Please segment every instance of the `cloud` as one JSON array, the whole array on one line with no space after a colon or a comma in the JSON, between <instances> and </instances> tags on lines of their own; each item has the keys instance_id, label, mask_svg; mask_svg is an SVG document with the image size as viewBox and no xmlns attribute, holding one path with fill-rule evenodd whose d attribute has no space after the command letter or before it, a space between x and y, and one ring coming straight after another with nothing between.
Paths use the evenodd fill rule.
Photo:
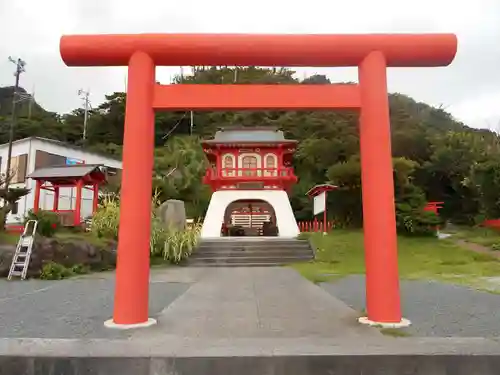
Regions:
<instances>
[{"instance_id":1,"label":"cloud","mask_svg":"<svg viewBox=\"0 0 500 375\"><path fill-rule=\"evenodd\" d=\"M75 33L206 32L283 33L359 33L392 32L455 32L459 38L459 49L456 59L449 68L407 68L391 69L388 74L389 90L408 94L418 100L447 107L455 116L473 126L487 126L485 121L496 123L500 121L500 76L497 72L500 60L500 49L495 46L500 38L500 3L495 0L478 0L474 2L460 2L449 0L422 0L409 7L407 2L392 0L352 0L340 3L329 0L310 0L306 2L278 0L257 0L240 4L227 0L185 0L181 2L146 0L137 1L109 0L53 0L46 2L27 0L20 2L0 0L0 34L5 36L0 47L0 85L12 85L14 66L6 60L9 55L22 57L27 63L27 72L22 75L21 83L28 91L35 87L37 101L50 110L66 113L82 104L76 93L80 88L89 89L94 107L104 100L104 95L124 89L126 72L125 68L68 68L61 61L58 49L59 39L62 34ZM299 74L323 73L335 81L357 80L356 69L327 69L310 68L297 70ZM176 68L157 68L157 78L166 83L180 69Z\"/></svg>"}]
</instances>

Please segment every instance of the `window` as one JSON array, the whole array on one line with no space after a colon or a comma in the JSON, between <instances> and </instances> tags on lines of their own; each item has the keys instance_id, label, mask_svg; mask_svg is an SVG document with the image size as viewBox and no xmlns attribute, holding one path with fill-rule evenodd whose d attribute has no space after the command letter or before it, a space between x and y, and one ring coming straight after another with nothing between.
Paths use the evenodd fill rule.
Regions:
<instances>
[{"instance_id":1,"label":"window","mask_svg":"<svg viewBox=\"0 0 500 375\"><path fill-rule=\"evenodd\" d=\"M244 156L242 162L242 167L246 169L257 168L257 158L254 156Z\"/></svg>"},{"instance_id":2,"label":"window","mask_svg":"<svg viewBox=\"0 0 500 375\"><path fill-rule=\"evenodd\" d=\"M59 166L66 165L66 157L59 155L53 154L39 150L36 150L35 157L35 170L41 168L55 166Z\"/></svg>"},{"instance_id":3,"label":"window","mask_svg":"<svg viewBox=\"0 0 500 375\"><path fill-rule=\"evenodd\" d=\"M15 157L12 157L11 162L10 171L12 175L11 183L21 183L25 182L27 173L27 160L28 162L27 154L23 154Z\"/></svg>"},{"instance_id":4,"label":"window","mask_svg":"<svg viewBox=\"0 0 500 375\"><path fill-rule=\"evenodd\" d=\"M275 158L274 155L267 155L266 160L266 168L276 168Z\"/></svg>"},{"instance_id":5,"label":"window","mask_svg":"<svg viewBox=\"0 0 500 375\"><path fill-rule=\"evenodd\" d=\"M242 160L242 168L245 169L256 169L257 167L257 158L254 156L244 156ZM248 171L244 171L244 175L247 176L255 176L257 171L253 170L246 170Z\"/></svg>"},{"instance_id":6,"label":"window","mask_svg":"<svg viewBox=\"0 0 500 375\"><path fill-rule=\"evenodd\" d=\"M231 155L226 155L224 159L224 168L233 168L233 159Z\"/></svg>"},{"instance_id":7,"label":"window","mask_svg":"<svg viewBox=\"0 0 500 375\"><path fill-rule=\"evenodd\" d=\"M266 169L265 176L274 176L276 175L276 171L270 170L268 169L274 169L277 167L276 164L276 156L272 154L268 154L270 155L267 155L265 161L265 165Z\"/></svg>"},{"instance_id":8,"label":"window","mask_svg":"<svg viewBox=\"0 0 500 375\"><path fill-rule=\"evenodd\" d=\"M226 169L230 169L234 168L234 159L233 155L225 155L223 161L223 168ZM224 170L223 173L224 176L234 176L234 171L232 170L226 171L228 170Z\"/></svg>"}]
</instances>

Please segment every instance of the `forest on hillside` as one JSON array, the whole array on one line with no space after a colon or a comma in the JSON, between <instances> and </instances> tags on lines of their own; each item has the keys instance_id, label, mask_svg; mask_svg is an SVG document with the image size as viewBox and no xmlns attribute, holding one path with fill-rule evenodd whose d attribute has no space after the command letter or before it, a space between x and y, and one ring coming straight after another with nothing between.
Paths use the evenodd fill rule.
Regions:
<instances>
[{"instance_id":1,"label":"forest on hillside","mask_svg":"<svg viewBox=\"0 0 500 375\"><path fill-rule=\"evenodd\" d=\"M319 112L244 111L240 112L194 112L194 126L191 130L189 112L163 112L156 115L154 187L160 194L161 201L170 198L186 200L189 217L203 216L210 197L210 190L200 183L206 164L199 139L213 136L217 128L223 126L276 126L283 130L287 138L299 140L300 144L294 159L294 167L299 180L290 197L298 220L310 220L312 216L312 204L304 194L315 184L330 182L341 187L330 195L328 204L331 218L344 225L357 226L362 224L358 124L357 114L349 111L333 112ZM487 218L500 218L500 139L497 134L488 130L473 129L456 120L447 111L418 102L402 94L394 93L389 96L392 133L392 147L398 220L402 226L409 216L426 223L420 213L426 201L443 201L442 218L461 224L475 224ZM15 135L16 140L33 135L60 140L92 150L120 157L123 138L123 127L126 96L122 91L107 95L105 102L92 109L89 116L86 141L82 142L83 124L83 109L76 109L67 115L48 112L37 104L21 103ZM220 67L199 67L190 75L176 78L174 83L195 84L230 84L236 80L240 84L331 84L327 77L318 74L299 81L291 69L238 68ZM13 91L12 87L0 88L0 143L7 142ZM168 175L175 167L180 173Z\"/></svg>"}]
</instances>

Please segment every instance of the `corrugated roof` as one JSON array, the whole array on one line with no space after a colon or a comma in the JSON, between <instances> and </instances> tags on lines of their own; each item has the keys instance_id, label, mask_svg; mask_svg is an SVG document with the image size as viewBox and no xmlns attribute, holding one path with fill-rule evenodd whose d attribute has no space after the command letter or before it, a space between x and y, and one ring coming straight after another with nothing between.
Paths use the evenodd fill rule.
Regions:
<instances>
[{"instance_id":1,"label":"corrugated roof","mask_svg":"<svg viewBox=\"0 0 500 375\"><path fill-rule=\"evenodd\" d=\"M38 140L42 142L54 144L59 146L76 150L89 154L100 156L115 161L122 162L122 160L116 156L110 155L104 152L99 152L86 149L82 147L61 141L42 137L33 136L15 140L13 144L25 142L32 140ZM4 147L8 147L8 143L0 144L0 148Z\"/></svg>"},{"instance_id":2,"label":"corrugated roof","mask_svg":"<svg viewBox=\"0 0 500 375\"><path fill-rule=\"evenodd\" d=\"M77 165L69 165L57 166L53 167L41 168L36 170L27 177L35 179L50 178L84 177L96 169L103 165L91 164L79 164Z\"/></svg>"}]
</instances>

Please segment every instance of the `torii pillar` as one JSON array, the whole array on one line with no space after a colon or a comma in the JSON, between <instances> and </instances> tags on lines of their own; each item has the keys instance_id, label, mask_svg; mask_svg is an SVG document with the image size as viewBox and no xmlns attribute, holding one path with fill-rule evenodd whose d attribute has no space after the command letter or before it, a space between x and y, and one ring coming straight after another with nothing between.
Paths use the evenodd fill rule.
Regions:
<instances>
[{"instance_id":1,"label":"torii pillar","mask_svg":"<svg viewBox=\"0 0 500 375\"><path fill-rule=\"evenodd\" d=\"M211 34L141 34L137 35L84 35L62 36L60 46L61 55L67 66L128 66L128 90L124 135L121 205L114 313L107 326L121 328L139 327L154 324L154 320L148 318L149 252L151 189L154 143L154 110L223 110L227 111L248 110L322 110L345 109L360 111L360 136L365 244L367 310L368 316L360 319L362 323L396 327L410 324L401 315L398 272L394 198L386 74L387 67L419 67L446 66L452 62L457 50L457 37L451 34L288 35ZM155 82L155 66L222 66L359 67L359 85L160 85Z\"/></svg>"}]
</instances>

